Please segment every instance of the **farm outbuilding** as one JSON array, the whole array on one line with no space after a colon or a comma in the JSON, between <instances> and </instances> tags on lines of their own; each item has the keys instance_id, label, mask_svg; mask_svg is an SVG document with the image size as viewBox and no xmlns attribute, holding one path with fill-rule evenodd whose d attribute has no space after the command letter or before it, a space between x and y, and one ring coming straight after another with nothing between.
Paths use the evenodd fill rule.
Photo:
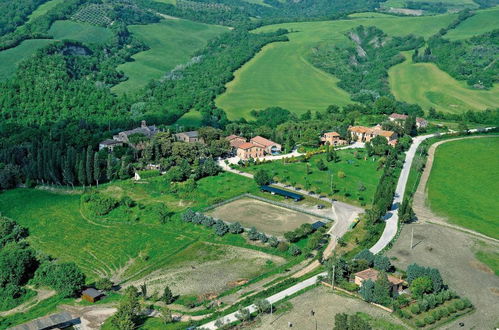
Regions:
<instances>
[{"instance_id":1,"label":"farm outbuilding","mask_svg":"<svg viewBox=\"0 0 499 330\"><path fill-rule=\"evenodd\" d=\"M104 297L104 294L101 292L93 288L88 288L82 292L82 299L90 302L93 303L99 300Z\"/></svg>"},{"instance_id":2,"label":"farm outbuilding","mask_svg":"<svg viewBox=\"0 0 499 330\"><path fill-rule=\"evenodd\" d=\"M286 198L290 198L296 201L300 201L304 198L302 195L281 189L269 186L264 185L259 188L263 191L269 192L272 194L276 194L282 196Z\"/></svg>"}]
</instances>

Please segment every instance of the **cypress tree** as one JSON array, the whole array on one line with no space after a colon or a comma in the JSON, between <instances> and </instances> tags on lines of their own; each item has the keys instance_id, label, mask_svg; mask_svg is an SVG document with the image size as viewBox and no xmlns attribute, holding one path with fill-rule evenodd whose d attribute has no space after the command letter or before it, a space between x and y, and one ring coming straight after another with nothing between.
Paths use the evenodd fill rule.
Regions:
<instances>
[{"instance_id":1,"label":"cypress tree","mask_svg":"<svg viewBox=\"0 0 499 330\"><path fill-rule=\"evenodd\" d=\"M113 165L112 156L109 152L107 159L106 168L106 178L108 181L112 181L113 179Z\"/></svg>"},{"instance_id":2,"label":"cypress tree","mask_svg":"<svg viewBox=\"0 0 499 330\"><path fill-rule=\"evenodd\" d=\"M83 186L85 186L86 182L86 178L85 165L84 158L85 152L82 152L82 155L78 158L80 158L78 162L78 168L77 172L78 178L79 183Z\"/></svg>"},{"instance_id":3,"label":"cypress tree","mask_svg":"<svg viewBox=\"0 0 499 330\"><path fill-rule=\"evenodd\" d=\"M92 148L90 145L87 147L86 158L86 179L88 184L91 185L93 181L93 156Z\"/></svg>"},{"instance_id":4,"label":"cypress tree","mask_svg":"<svg viewBox=\"0 0 499 330\"><path fill-rule=\"evenodd\" d=\"M93 168L94 174L93 172L93 177L98 187L101 175L101 171L99 157L99 153L97 152L95 152L94 157L94 164Z\"/></svg>"}]
</instances>

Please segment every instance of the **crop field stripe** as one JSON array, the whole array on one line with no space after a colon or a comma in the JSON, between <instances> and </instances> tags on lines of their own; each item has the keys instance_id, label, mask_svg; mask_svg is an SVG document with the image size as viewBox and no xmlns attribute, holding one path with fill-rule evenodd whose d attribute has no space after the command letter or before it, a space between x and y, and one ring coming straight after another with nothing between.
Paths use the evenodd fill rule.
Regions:
<instances>
[{"instance_id":1,"label":"crop field stripe","mask_svg":"<svg viewBox=\"0 0 499 330\"><path fill-rule=\"evenodd\" d=\"M113 35L111 31L106 28L92 25L85 23L71 21L67 20L54 22L49 30L49 34L53 36L56 40L62 40L66 39L75 40L84 43L91 43L102 44L108 41Z\"/></svg>"},{"instance_id":2,"label":"crop field stripe","mask_svg":"<svg viewBox=\"0 0 499 330\"><path fill-rule=\"evenodd\" d=\"M50 44L54 41L50 39L35 39L33 40L26 40L16 47L1 51L0 52L0 81L7 79L13 76L17 69L18 64L23 60L35 54L37 50Z\"/></svg>"}]
</instances>

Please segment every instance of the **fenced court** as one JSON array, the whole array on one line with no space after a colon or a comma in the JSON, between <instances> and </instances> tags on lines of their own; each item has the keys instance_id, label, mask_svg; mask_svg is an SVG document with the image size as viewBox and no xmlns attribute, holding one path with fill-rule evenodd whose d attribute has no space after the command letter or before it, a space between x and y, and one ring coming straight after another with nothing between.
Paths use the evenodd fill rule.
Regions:
<instances>
[{"instance_id":1,"label":"fenced court","mask_svg":"<svg viewBox=\"0 0 499 330\"><path fill-rule=\"evenodd\" d=\"M324 221L329 219L300 211L295 206L293 209L279 205L276 203L267 202L262 198L257 199L249 195L245 195L221 204L203 213L222 220L228 222L239 222L244 227L249 228L254 226L257 230L268 234L282 237L284 233L295 229L306 222L311 224L317 221Z\"/></svg>"}]
</instances>

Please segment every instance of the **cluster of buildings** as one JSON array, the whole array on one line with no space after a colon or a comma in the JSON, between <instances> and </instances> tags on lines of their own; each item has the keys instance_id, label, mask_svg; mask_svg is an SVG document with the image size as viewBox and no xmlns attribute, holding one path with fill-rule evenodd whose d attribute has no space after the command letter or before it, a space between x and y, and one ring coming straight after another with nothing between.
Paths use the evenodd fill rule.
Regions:
<instances>
[{"instance_id":1,"label":"cluster of buildings","mask_svg":"<svg viewBox=\"0 0 499 330\"><path fill-rule=\"evenodd\" d=\"M139 134L144 136L147 138L151 138L159 132L159 129L155 125L149 126L147 125L145 120L143 120L140 127L130 130L120 132L116 135L114 135L112 139L105 140L99 143L99 150L106 148L111 152L116 147L125 145L130 143L129 137L135 134Z\"/></svg>"},{"instance_id":2,"label":"cluster of buildings","mask_svg":"<svg viewBox=\"0 0 499 330\"><path fill-rule=\"evenodd\" d=\"M277 143L262 137L258 136L251 138L249 142L245 138L235 135L230 135L225 138L229 143L234 153L242 160L247 160L251 158L255 159L260 158L266 155L274 155L280 153L282 149L281 145Z\"/></svg>"}]
</instances>

